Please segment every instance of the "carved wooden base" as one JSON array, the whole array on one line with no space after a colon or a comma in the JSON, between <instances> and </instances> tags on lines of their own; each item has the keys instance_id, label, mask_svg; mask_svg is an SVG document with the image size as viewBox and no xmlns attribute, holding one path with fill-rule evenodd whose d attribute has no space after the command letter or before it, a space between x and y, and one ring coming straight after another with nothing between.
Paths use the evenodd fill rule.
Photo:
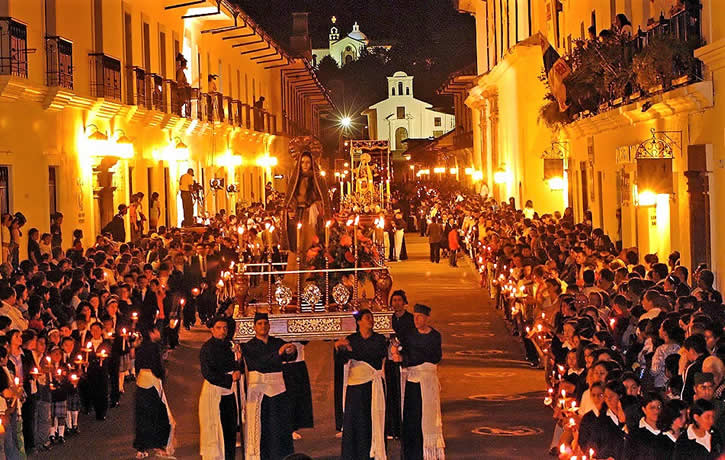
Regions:
<instances>
[{"instance_id":1,"label":"carved wooden base","mask_svg":"<svg viewBox=\"0 0 725 460\"><path fill-rule=\"evenodd\" d=\"M356 322L351 312L333 312L331 313L299 314L288 314L270 315L270 335L290 341L331 340L344 337L356 331ZM245 342L254 336L253 317L236 318L237 328L234 340L238 342ZM374 331L386 335L393 333L392 326L392 311L387 312L373 312L374 320Z\"/></svg>"}]
</instances>

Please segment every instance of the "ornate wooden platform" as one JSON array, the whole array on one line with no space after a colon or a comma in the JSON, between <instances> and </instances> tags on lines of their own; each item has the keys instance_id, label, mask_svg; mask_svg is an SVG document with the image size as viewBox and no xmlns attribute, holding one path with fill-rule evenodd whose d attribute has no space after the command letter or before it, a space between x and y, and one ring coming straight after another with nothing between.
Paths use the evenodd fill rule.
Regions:
<instances>
[{"instance_id":1,"label":"ornate wooden platform","mask_svg":"<svg viewBox=\"0 0 725 460\"><path fill-rule=\"evenodd\" d=\"M351 312L336 312L332 313L310 313L269 315L270 335L289 341L332 340L344 337L356 331L356 323ZM253 317L236 318L237 328L234 340L238 342L244 342L254 337ZM393 334L392 323L392 311L383 311L381 312L373 312L374 320L374 330L384 335Z\"/></svg>"}]
</instances>

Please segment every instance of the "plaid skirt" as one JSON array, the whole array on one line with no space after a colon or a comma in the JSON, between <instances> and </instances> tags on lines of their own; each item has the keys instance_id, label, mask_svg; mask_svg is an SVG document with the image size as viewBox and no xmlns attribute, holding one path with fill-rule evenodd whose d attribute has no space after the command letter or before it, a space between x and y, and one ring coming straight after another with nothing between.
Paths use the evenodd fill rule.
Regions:
<instances>
[{"instance_id":1,"label":"plaid skirt","mask_svg":"<svg viewBox=\"0 0 725 460\"><path fill-rule=\"evenodd\" d=\"M58 422L64 425L67 411L67 400L61 401L53 401L51 404L51 417L55 417L60 421Z\"/></svg>"},{"instance_id":2,"label":"plaid skirt","mask_svg":"<svg viewBox=\"0 0 725 460\"><path fill-rule=\"evenodd\" d=\"M77 389L69 394L67 400L67 411L71 412L74 411L81 411L81 401L79 393Z\"/></svg>"},{"instance_id":3,"label":"plaid skirt","mask_svg":"<svg viewBox=\"0 0 725 460\"><path fill-rule=\"evenodd\" d=\"M124 372L132 370L131 360L131 356L130 353L126 353L128 354L122 355L120 357L120 363L119 372L123 373Z\"/></svg>"}]
</instances>

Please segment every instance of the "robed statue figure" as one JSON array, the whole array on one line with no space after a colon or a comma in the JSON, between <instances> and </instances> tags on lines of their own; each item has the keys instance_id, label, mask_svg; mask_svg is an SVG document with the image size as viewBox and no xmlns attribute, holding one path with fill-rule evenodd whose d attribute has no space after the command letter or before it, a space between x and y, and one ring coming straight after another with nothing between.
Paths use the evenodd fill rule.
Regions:
<instances>
[{"instance_id":1,"label":"robed statue figure","mask_svg":"<svg viewBox=\"0 0 725 460\"><path fill-rule=\"evenodd\" d=\"M304 260L305 251L311 247L315 235L320 235L324 228L325 219L331 215L328 191L324 178L320 176L319 166L309 151L304 151L298 156L295 167L291 175L284 204L285 218L281 221L286 225L285 232L286 248L299 254L300 258ZM299 233L297 230L298 223L302 224ZM296 241L298 233L301 241Z\"/></svg>"}]
</instances>

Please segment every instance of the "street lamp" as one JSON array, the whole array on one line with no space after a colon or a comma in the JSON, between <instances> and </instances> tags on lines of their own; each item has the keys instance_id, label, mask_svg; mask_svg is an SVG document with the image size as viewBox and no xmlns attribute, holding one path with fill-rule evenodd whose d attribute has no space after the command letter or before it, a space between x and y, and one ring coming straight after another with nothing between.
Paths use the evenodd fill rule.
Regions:
<instances>
[{"instance_id":1,"label":"street lamp","mask_svg":"<svg viewBox=\"0 0 725 460\"><path fill-rule=\"evenodd\" d=\"M345 116L340 119L340 125L344 128L350 128L352 124L352 120L349 116Z\"/></svg>"}]
</instances>

